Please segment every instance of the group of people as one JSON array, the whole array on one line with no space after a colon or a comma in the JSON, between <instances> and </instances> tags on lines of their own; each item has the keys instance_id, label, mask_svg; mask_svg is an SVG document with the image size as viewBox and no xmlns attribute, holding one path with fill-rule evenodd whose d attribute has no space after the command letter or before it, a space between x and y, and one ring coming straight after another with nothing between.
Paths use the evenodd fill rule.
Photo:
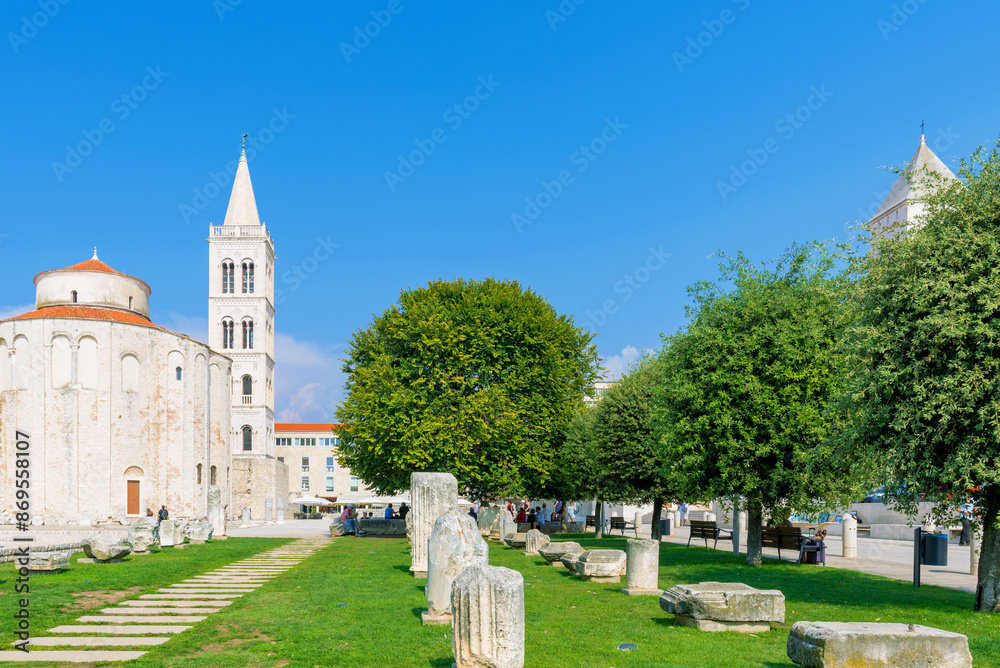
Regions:
<instances>
[{"instance_id":1,"label":"group of people","mask_svg":"<svg viewBox=\"0 0 1000 668\"><path fill-rule=\"evenodd\" d=\"M353 534L357 535L359 532L358 519L375 519L374 511L358 511L353 504L347 504L340 513L340 518L344 525L344 532L347 534ZM393 504L388 504L384 512L384 519L405 519L410 510L409 506L404 502L399 505L398 511L393 509Z\"/></svg>"},{"instance_id":2,"label":"group of people","mask_svg":"<svg viewBox=\"0 0 1000 668\"><path fill-rule=\"evenodd\" d=\"M543 503L539 506L532 507L524 498L516 507L512 500L508 500L506 507L512 518L517 523L528 523L533 528L537 528L548 522L557 522L565 518L569 522L576 522L577 508L575 502L566 503L557 500L552 509L548 508L547 503Z\"/></svg>"}]
</instances>

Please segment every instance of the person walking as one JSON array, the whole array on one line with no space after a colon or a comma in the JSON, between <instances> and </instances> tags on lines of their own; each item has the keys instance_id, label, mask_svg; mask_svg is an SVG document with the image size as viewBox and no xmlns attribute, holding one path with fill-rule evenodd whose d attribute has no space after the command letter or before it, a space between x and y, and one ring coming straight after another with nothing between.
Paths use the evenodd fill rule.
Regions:
<instances>
[{"instance_id":1,"label":"person walking","mask_svg":"<svg viewBox=\"0 0 1000 668\"><path fill-rule=\"evenodd\" d=\"M957 509L961 526L961 533L959 541L959 546L966 546L971 544L971 521L974 509L971 502L968 502Z\"/></svg>"},{"instance_id":2,"label":"person walking","mask_svg":"<svg viewBox=\"0 0 1000 668\"><path fill-rule=\"evenodd\" d=\"M688 504L685 502L681 502L678 507L680 518L680 526L688 526L688 521L687 517L688 515Z\"/></svg>"},{"instance_id":3,"label":"person walking","mask_svg":"<svg viewBox=\"0 0 1000 668\"><path fill-rule=\"evenodd\" d=\"M157 527L163 521L169 519L169 513L165 506L166 505L161 505L161 509L157 512Z\"/></svg>"}]
</instances>

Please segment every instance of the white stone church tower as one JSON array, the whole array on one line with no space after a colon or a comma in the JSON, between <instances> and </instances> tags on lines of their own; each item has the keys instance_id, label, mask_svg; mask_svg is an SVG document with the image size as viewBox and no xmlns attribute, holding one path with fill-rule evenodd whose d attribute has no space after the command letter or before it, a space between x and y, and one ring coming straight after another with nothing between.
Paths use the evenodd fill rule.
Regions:
<instances>
[{"instance_id":1,"label":"white stone church tower","mask_svg":"<svg viewBox=\"0 0 1000 668\"><path fill-rule=\"evenodd\" d=\"M252 519L273 519L278 509L278 500L286 497L287 469L274 455L274 245L266 226L260 221L244 150L240 158L229 203L223 225L210 225L209 250L209 344L213 350L232 359L231 394L232 399L230 440L233 466L231 516L250 508Z\"/></svg>"},{"instance_id":2,"label":"white stone church tower","mask_svg":"<svg viewBox=\"0 0 1000 668\"><path fill-rule=\"evenodd\" d=\"M873 230L881 230L890 226L901 225L903 230L908 230L919 223L919 218L924 215L926 207L920 183L911 184L906 173L902 173L897 179L893 187L871 219ZM904 172L917 172L924 169L937 173L949 180L957 178L942 160L927 146L924 134L921 134L920 143L916 152L905 167Z\"/></svg>"}]
</instances>

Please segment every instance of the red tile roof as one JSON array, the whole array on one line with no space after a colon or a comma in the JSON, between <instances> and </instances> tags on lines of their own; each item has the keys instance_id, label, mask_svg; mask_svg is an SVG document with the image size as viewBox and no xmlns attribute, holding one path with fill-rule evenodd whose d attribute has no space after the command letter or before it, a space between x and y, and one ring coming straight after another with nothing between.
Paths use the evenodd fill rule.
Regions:
<instances>
[{"instance_id":1,"label":"red tile roof","mask_svg":"<svg viewBox=\"0 0 1000 668\"><path fill-rule=\"evenodd\" d=\"M6 320L13 320L43 318L60 318L94 320L124 323L144 326L168 331L138 313L113 309L73 305L56 306L46 307L10 318Z\"/></svg>"},{"instance_id":2,"label":"red tile roof","mask_svg":"<svg viewBox=\"0 0 1000 668\"><path fill-rule=\"evenodd\" d=\"M86 271L113 274L114 275L132 279L138 282L144 286L147 293L152 293L149 285L140 279L118 271L96 258L92 258L83 262L61 269L48 270L37 274L34 278L34 283L37 285L38 278L44 275L55 272L78 271Z\"/></svg>"},{"instance_id":3,"label":"red tile roof","mask_svg":"<svg viewBox=\"0 0 1000 668\"><path fill-rule=\"evenodd\" d=\"M343 427L343 423L275 423L275 431L298 432L332 431L337 428Z\"/></svg>"}]
</instances>

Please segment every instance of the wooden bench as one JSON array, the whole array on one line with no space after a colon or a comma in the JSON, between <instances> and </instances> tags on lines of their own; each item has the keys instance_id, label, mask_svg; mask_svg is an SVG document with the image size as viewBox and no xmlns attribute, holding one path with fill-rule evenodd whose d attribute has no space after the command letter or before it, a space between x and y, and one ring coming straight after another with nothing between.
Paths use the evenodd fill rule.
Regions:
<instances>
[{"instance_id":1,"label":"wooden bench","mask_svg":"<svg viewBox=\"0 0 1000 668\"><path fill-rule=\"evenodd\" d=\"M586 515L586 522L585 527L596 527L596 515Z\"/></svg>"},{"instance_id":2,"label":"wooden bench","mask_svg":"<svg viewBox=\"0 0 1000 668\"><path fill-rule=\"evenodd\" d=\"M730 531L718 527L715 521L689 520L690 534L687 545L690 546L691 540L694 538L704 539L706 547L708 546L708 539L714 539L713 550L717 545L719 539L732 541L732 535Z\"/></svg>"},{"instance_id":3,"label":"wooden bench","mask_svg":"<svg viewBox=\"0 0 1000 668\"><path fill-rule=\"evenodd\" d=\"M825 543L819 539L803 536L799 527L779 527L763 527L762 532L762 547L777 548L779 560L781 549L792 550L798 553L796 563L800 566L806 554L817 553L821 562L825 567Z\"/></svg>"},{"instance_id":4,"label":"wooden bench","mask_svg":"<svg viewBox=\"0 0 1000 668\"><path fill-rule=\"evenodd\" d=\"M610 531L616 530L620 530L622 537L626 530L632 530L637 539L638 538L637 529L634 523L626 521L624 517L615 517L613 516L609 518Z\"/></svg>"}]
</instances>

